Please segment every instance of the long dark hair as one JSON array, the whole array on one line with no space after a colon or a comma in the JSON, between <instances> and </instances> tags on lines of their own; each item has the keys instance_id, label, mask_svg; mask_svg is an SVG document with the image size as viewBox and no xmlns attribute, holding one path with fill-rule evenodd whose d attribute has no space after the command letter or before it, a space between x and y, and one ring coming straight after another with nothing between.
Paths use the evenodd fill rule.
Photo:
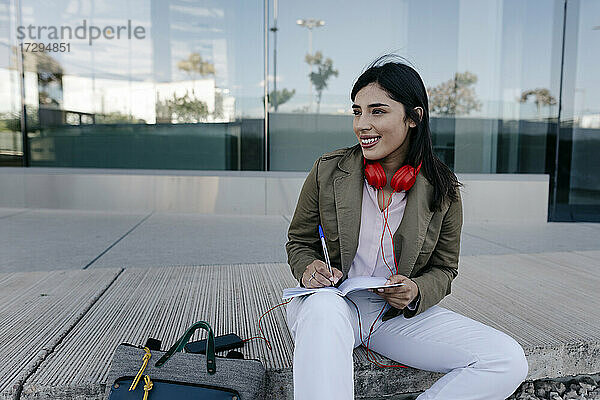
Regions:
<instances>
[{"instance_id":1,"label":"long dark hair","mask_svg":"<svg viewBox=\"0 0 600 400\"><path fill-rule=\"evenodd\" d=\"M354 101L356 94L364 87L371 83L377 83L394 100L403 104L405 113L405 122L409 119L416 123L416 127L409 127L408 133L410 141L406 162L415 168L422 160L421 171L434 187L434 194L430 209L438 212L445 201L458 201L458 187L462 185L450 169L433 151L429 119L429 110L427 93L421 77L412 67L401 61L384 61L398 57L403 60L399 55L387 54L373 61L355 82L351 94L351 100ZM424 111L422 118L420 119L415 107L422 107Z\"/></svg>"}]
</instances>

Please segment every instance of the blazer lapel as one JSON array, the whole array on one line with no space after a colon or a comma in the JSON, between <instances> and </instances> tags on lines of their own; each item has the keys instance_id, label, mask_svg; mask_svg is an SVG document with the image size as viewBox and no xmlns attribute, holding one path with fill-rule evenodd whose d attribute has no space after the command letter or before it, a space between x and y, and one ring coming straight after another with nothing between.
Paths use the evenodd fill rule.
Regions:
<instances>
[{"instance_id":1,"label":"blazer lapel","mask_svg":"<svg viewBox=\"0 0 600 400\"><path fill-rule=\"evenodd\" d=\"M400 253L400 258L398 262L398 273L405 276L409 277L411 273L420 250L423 244L433 212L429 210L429 205L433 191L433 187L421 173L419 173L414 185L408 192L406 206L402 220L398 228L394 234L394 246L396 254Z\"/></svg>"},{"instance_id":2,"label":"blazer lapel","mask_svg":"<svg viewBox=\"0 0 600 400\"><path fill-rule=\"evenodd\" d=\"M353 150L340 159L338 163L339 172L339 176L334 179L334 190L340 247L341 263L343 275L343 279L346 279L358 247L361 216L363 183L364 176L362 168L360 167L362 160L362 151L359 144Z\"/></svg>"}]
</instances>

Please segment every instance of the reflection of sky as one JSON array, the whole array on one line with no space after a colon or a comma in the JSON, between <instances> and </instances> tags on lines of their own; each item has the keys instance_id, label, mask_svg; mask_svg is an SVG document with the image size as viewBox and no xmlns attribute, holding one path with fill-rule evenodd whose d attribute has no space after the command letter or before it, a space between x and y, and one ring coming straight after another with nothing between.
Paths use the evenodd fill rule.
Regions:
<instances>
[{"instance_id":1,"label":"reflection of sky","mask_svg":"<svg viewBox=\"0 0 600 400\"><path fill-rule=\"evenodd\" d=\"M183 0L166 2L161 0L91 1L62 0L51 3L35 3L30 0L23 0L22 5L22 24L65 26L78 27L85 18L88 24L100 27L126 25L129 18L133 26L140 25L146 29L146 39L97 39L90 47L87 40L71 39L71 53L53 53L63 67L65 73L93 78L121 79L135 81L177 81L190 79L190 75L178 70L177 64L194 52L200 53L204 60L213 63L217 72L216 86L230 89L231 95L242 100L238 104L246 104L249 97L254 97L252 106L262 115L261 101L262 89L259 84L263 77L262 50L262 2L242 2L233 0L192 2ZM14 31L10 42L16 43ZM198 74L194 78L203 79Z\"/></svg>"},{"instance_id":2,"label":"reflection of sky","mask_svg":"<svg viewBox=\"0 0 600 400\"><path fill-rule=\"evenodd\" d=\"M474 89L487 110L502 113L501 102L513 103L522 90L548 87L558 99L558 76L562 15L562 0L430 0L424 1L384 0L366 5L360 1L279 0L277 77L279 89L296 89L296 96L281 110L291 110L305 104L308 92L308 65L303 61L308 49L308 30L295 24L298 18L323 18L326 26L313 29L313 51L319 50L332 59L339 75L330 79L324 93L322 109L332 112L349 107L349 94L353 82L367 64L381 54L395 52L407 57L420 73L429 88L452 78L455 72L473 71L479 79ZM22 0L23 24L78 26L85 17L89 25L125 25L128 19L146 28L146 39L114 40L99 39L90 47L85 40L71 40L71 53L54 53L67 74L101 78L140 81L180 81L190 77L177 69L177 63L194 51L215 65L217 86L229 89L243 109L260 114L263 73L263 1L221 0L192 1L132 0L62 0L49 2ZM600 63L600 52L590 51L600 41L600 31L591 28L600 24L600 1L582 0L579 13L578 48L569 50L565 57L577 57L574 107L580 112L597 112L600 108L600 77L595 70ZM15 44L15 32L7 32L4 28L0 30L2 66L7 60L7 35ZM5 22L8 6L6 0L0 0L1 19ZM270 32L270 73L273 73L273 34Z\"/></svg>"},{"instance_id":3,"label":"reflection of sky","mask_svg":"<svg viewBox=\"0 0 600 400\"><path fill-rule=\"evenodd\" d=\"M600 30L592 30L593 27L600 26L600 1L590 0L582 1L579 16L578 45L576 80L575 109L577 114L583 114L593 112L600 113L600 75L599 71L600 61Z\"/></svg>"},{"instance_id":4,"label":"reflection of sky","mask_svg":"<svg viewBox=\"0 0 600 400\"><path fill-rule=\"evenodd\" d=\"M355 7L348 6L340 7L334 2L309 0L302 2L280 1L278 61L279 86L295 88L304 92L308 91L306 64L302 65L306 72L298 73L298 66L308 48L308 32L294 23L297 17L323 19L326 26L313 29L313 50L321 50L334 61L334 67L340 71L339 77L332 77L326 93L344 95L348 100L353 81L370 61L387 51L395 51L404 56L417 68L428 87L437 85L452 78L455 72L471 71L479 77L475 89L479 98L485 102L500 100L511 101L523 90L550 86L553 18L553 4L545 0L523 2L519 0L495 1L466 0L410 1L386 0L366 5L357 2ZM305 37L298 44L298 31ZM294 47L285 44L297 42ZM500 78L506 76L505 82Z\"/></svg>"},{"instance_id":5,"label":"reflection of sky","mask_svg":"<svg viewBox=\"0 0 600 400\"><path fill-rule=\"evenodd\" d=\"M317 0L294 1L279 0L278 88L295 88L297 92L308 93L308 67L302 60L308 49L308 29L296 25L297 18L312 18L325 20L325 26L313 29L313 51L320 50L333 59L334 66L340 72L338 77L332 77L323 99L344 98L350 104L349 95L353 82L367 64L381 54L393 51L407 58L420 73L427 87L435 86L452 78L455 72L473 71L478 78L475 90L479 99L491 109L495 103L513 103L517 108L516 99L523 91L538 88L548 88L558 101L559 93L560 49L562 38L563 1L553 0L429 0L425 1L383 0L375 3L345 2L343 8L336 2ZM571 9L579 5L579 17L568 22L578 27L576 41L566 48L565 58L576 58L576 72L575 95L576 114L600 112L600 75L597 71L600 60L600 52L589 49L597 49L600 41L600 30L591 29L600 24L600 0L583 0L570 3ZM574 101L566 101L564 106Z\"/></svg>"}]
</instances>

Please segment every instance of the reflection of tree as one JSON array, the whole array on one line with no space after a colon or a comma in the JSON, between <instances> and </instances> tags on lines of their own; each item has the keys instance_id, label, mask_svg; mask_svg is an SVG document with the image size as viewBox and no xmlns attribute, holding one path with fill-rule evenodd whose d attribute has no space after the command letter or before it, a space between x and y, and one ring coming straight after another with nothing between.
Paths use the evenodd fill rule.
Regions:
<instances>
[{"instance_id":1,"label":"reflection of tree","mask_svg":"<svg viewBox=\"0 0 600 400\"><path fill-rule=\"evenodd\" d=\"M549 90L545 88L538 88L531 90L527 90L522 92L521 97L517 100L521 103L526 103L530 97L534 97L534 103L536 104L537 108L538 117L541 118L541 114L540 112L541 106L546 106L555 105L557 102L555 98L551 94Z\"/></svg>"},{"instance_id":2,"label":"reflection of tree","mask_svg":"<svg viewBox=\"0 0 600 400\"><path fill-rule=\"evenodd\" d=\"M428 90L430 109L431 114L452 115L465 115L474 110L480 110L482 104L477 100L475 92L471 86L477 82L477 76L469 71L462 73L456 72L454 78L440 84Z\"/></svg>"},{"instance_id":3,"label":"reflection of tree","mask_svg":"<svg viewBox=\"0 0 600 400\"><path fill-rule=\"evenodd\" d=\"M166 99L157 103L157 119L161 120L165 120L169 122L175 121L181 123L197 123L205 119L209 114L207 104L195 97L194 90L192 90L192 96L187 92L182 96L173 95L172 99Z\"/></svg>"},{"instance_id":4,"label":"reflection of tree","mask_svg":"<svg viewBox=\"0 0 600 400\"><path fill-rule=\"evenodd\" d=\"M311 110L310 109L309 105L305 105L305 106L298 107L294 109L291 110L292 113L307 113Z\"/></svg>"},{"instance_id":5,"label":"reflection of tree","mask_svg":"<svg viewBox=\"0 0 600 400\"><path fill-rule=\"evenodd\" d=\"M178 95L174 93L172 97L161 101L157 99L156 108L157 122L164 122L197 123L206 119L209 115L207 103L197 98L193 88L190 94L187 89L184 95ZM178 69L186 73L193 82L199 77L211 75L215 76L215 69L213 64L207 61L204 61L199 53L191 53L187 59L179 61L177 64ZM215 108L213 116L220 119L223 115L223 95L219 89L216 89L214 93L215 99Z\"/></svg>"},{"instance_id":6,"label":"reflection of tree","mask_svg":"<svg viewBox=\"0 0 600 400\"><path fill-rule=\"evenodd\" d=\"M199 53L191 53L187 59L179 61L177 64L178 69L185 72L189 75L191 79L195 79L196 75L204 76L211 75L215 76L215 69L213 64L209 62L203 60Z\"/></svg>"},{"instance_id":7,"label":"reflection of tree","mask_svg":"<svg viewBox=\"0 0 600 400\"><path fill-rule=\"evenodd\" d=\"M0 114L0 131L8 131L21 132L21 127L20 112L7 112L9 113ZM28 129L33 131L39 129L39 122L38 109L34 107L26 107L26 117Z\"/></svg>"},{"instance_id":8,"label":"reflection of tree","mask_svg":"<svg viewBox=\"0 0 600 400\"><path fill-rule=\"evenodd\" d=\"M0 114L0 132L5 131L12 131L16 132L20 131L20 118L18 113L14 112L7 112L9 113Z\"/></svg>"},{"instance_id":9,"label":"reflection of tree","mask_svg":"<svg viewBox=\"0 0 600 400\"><path fill-rule=\"evenodd\" d=\"M285 103L292 98L295 93L295 89L292 89L292 91L288 91L285 87L283 90L274 90L269 93L267 97L270 107L274 107L274 111L277 111L278 107ZM272 99L277 98L277 103L274 105ZM262 100L264 104L264 97L263 95Z\"/></svg>"},{"instance_id":10,"label":"reflection of tree","mask_svg":"<svg viewBox=\"0 0 600 400\"><path fill-rule=\"evenodd\" d=\"M333 68L333 63L330 57L324 60L321 52L317 51L314 55L308 54L305 56L305 60L310 66L316 65L318 68L318 72L312 72L308 75L317 92L317 113L319 113L321 99L323 90L327 87L327 82L331 76L338 76L338 71Z\"/></svg>"}]
</instances>

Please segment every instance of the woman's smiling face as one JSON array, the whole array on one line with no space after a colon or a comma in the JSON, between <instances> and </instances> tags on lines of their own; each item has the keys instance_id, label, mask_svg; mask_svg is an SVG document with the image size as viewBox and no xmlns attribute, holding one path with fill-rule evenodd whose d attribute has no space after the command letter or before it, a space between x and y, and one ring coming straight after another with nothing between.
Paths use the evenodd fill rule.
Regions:
<instances>
[{"instance_id":1,"label":"woman's smiling face","mask_svg":"<svg viewBox=\"0 0 600 400\"><path fill-rule=\"evenodd\" d=\"M395 160L403 163L408 150L409 143L407 139L409 127L417 126L412 120L404 121L405 115L403 104L395 101L376 83L370 83L357 92L352 107L354 115L353 128L361 146L364 157L369 160L379 160L387 157L390 161Z\"/></svg>"}]
</instances>

